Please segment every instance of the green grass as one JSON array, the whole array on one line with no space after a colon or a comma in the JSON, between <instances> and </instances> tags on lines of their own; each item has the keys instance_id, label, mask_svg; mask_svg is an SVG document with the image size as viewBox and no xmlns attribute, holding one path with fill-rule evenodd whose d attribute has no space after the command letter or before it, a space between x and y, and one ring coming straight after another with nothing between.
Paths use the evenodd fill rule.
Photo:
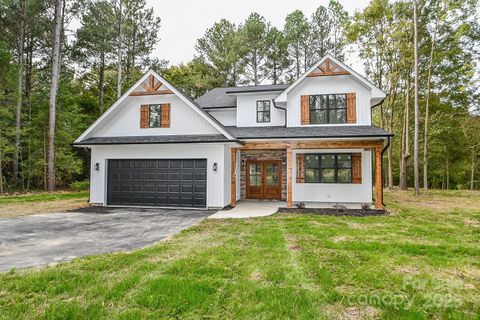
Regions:
<instances>
[{"instance_id":1,"label":"green grass","mask_svg":"<svg viewBox=\"0 0 480 320\"><path fill-rule=\"evenodd\" d=\"M370 318L393 319L478 319L480 315L480 194L472 192L434 192L427 198L412 199L411 193L386 192L386 200L391 216L358 218L303 215L276 215L271 217L243 220L205 221L181 233L169 241L134 252L95 256L36 270L11 271L0 275L0 319L38 318L43 319L277 319L364 319Z\"/></svg>"},{"instance_id":2,"label":"green grass","mask_svg":"<svg viewBox=\"0 0 480 320\"><path fill-rule=\"evenodd\" d=\"M78 192L66 192L44 193L20 194L14 195L10 195L0 196L0 204L24 203L33 202L38 202L51 201L73 199L88 198L89 192L87 191L82 191Z\"/></svg>"}]
</instances>

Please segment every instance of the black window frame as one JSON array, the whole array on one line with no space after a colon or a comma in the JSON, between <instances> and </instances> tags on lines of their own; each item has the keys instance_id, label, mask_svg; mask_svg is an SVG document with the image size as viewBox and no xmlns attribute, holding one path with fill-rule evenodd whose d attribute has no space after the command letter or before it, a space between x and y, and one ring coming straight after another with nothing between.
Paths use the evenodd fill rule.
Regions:
<instances>
[{"instance_id":1,"label":"black window frame","mask_svg":"<svg viewBox=\"0 0 480 320\"><path fill-rule=\"evenodd\" d=\"M162 104L149 104L149 128L160 128L162 127L161 123L162 109ZM157 107L158 105L158 126L152 126L152 107Z\"/></svg>"},{"instance_id":2,"label":"black window frame","mask_svg":"<svg viewBox=\"0 0 480 320\"><path fill-rule=\"evenodd\" d=\"M305 183L328 184L353 184L353 153L307 153L304 158L305 178ZM350 182L339 182L338 175L339 170L344 169L350 169ZM326 156L326 155L330 156L335 155L335 161L334 167L326 167L322 166L322 156ZM338 157L342 155L346 155L350 156L350 167L338 167ZM324 181L322 171L324 169L334 169L334 181L330 182L328 181ZM318 179L318 181L307 181L307 176L306 171L309 169L318 171L316 176ZM307 156L318 156L318 165L314 167L307 164Z\"/></svg>"},{"instance_id":3,"label":"black window frame","mask_svg":"<svg viewBox=\"0 0 480 320\"><path fill-rule=\"evenodd\" d=\"M337 94L325 94L309 95L309 124L343 124L347 123L347 93L341 93ZM345 122L331 122L330 115L330 111L337 111L342 109L344 112L344 116ZM313 114L318 112L326 112L326 117L325 115L326 122L316 122L313 120L317 117L313 117ZM325 109L320 106L320 108L315 108L315 99L326 99ZM343 96L344 100L344 107L338 107L337 100L337 96ZM334 96L335 106L330 106L330 96Z\"/></svg>"},{"instance_id":4,"label":"black window frame","mask_svg":"<svg viewBox=\"0 0 480 320\"><path fill-rule=\"evenodd\" d=\"M270 100L257 100L256 103L256 122L259 123L270 123L271 121L271 104ZM268 111L263 110L259 110L259 103L268 103ZM265 116L265 114L268 114L268 121L263 121L264 118L262 116L262 121L259 121L259 114L261 114Z\"/></svg>"}]
</instances>

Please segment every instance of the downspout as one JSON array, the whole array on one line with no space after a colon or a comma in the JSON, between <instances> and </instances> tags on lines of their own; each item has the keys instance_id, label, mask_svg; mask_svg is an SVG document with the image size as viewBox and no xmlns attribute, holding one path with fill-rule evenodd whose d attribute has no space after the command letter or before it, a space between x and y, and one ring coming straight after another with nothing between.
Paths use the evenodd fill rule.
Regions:
<instances>
[{"instance_id":1,"label":"downspout","mask_svg":"<svg viewBox=\"0 0 480 320\"><path fill-rule=\"evenodd\" d=\"M276 105L275 100L276 99L272 99L273 106L276 108L284 111L284 127L287 127L287 112L286 108L283 108Z\"/></svg>"},{"instance_id":2,"label":"downspout","mask_svg":"<svg viewBox=\"0 0 480 320\"><path fill-rule=\"evenodd\" d=\"M383 156L384 154L390 146L391 142L391 136L388 136L387 139L387 143L385 147L383 149L381 153L381 161L382 179L382 186L381 190L382 198L382 205L385 206L386 206L384 202L384 172L383 167L384 169L383 162Z\"/></svg>"}]
</instances>

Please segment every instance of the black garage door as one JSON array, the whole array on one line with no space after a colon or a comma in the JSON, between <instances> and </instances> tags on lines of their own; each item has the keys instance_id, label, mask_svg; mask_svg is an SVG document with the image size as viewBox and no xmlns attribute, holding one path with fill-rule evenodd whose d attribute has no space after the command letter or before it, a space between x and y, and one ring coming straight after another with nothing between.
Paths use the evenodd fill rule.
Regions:
<instances>
[{"instance_id":1,"label":"black garage door","mask_svg":"<svg viewBox=\"0 0 480 320\"><path fill-rule=\"evenodd\" d=\"M150 159L136 160L127 159L123 160L108 160L107 205L155 206L188 207L206 207L206 177L207 163L206 159Z\"/></svg>"}]
</instances>

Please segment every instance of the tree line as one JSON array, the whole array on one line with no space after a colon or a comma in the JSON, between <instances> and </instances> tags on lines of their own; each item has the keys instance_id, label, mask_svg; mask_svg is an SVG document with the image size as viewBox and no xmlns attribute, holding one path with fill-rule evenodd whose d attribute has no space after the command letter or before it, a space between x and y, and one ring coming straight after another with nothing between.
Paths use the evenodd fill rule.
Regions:
<instances>
[{"instance_id":1,"label":"tree line","mask_svg":"<svg viewBox=\"0 0 480 320\"><path fill-rule=\"evenodd\" d=\"M0 0L0 192L43 188L49 190L87 179L89 174L89 153L83 149L72 148L71 143L130 86L149 68L156 70L194 99L214 87L269 83L290 83L328 52L341 60L355 54L362 60L367 78L388 94L383 104L374 109L373 122L396 135L385 157L385 185L391 188L398 184L403 190L413 185L419 193L421 188L480 188L479 168L480 136L478 73L479 15L475 0L406 0L400 1L372 0L366 8L351 15L335 0L308 13L297 10L287 15L282 29L275 27L258 13L252 13L239 25L223 19L213 24L196 43L194 59L175 66L152 54L157 42L161 21L143 0Z\"/></svg>"}]
</instances>

